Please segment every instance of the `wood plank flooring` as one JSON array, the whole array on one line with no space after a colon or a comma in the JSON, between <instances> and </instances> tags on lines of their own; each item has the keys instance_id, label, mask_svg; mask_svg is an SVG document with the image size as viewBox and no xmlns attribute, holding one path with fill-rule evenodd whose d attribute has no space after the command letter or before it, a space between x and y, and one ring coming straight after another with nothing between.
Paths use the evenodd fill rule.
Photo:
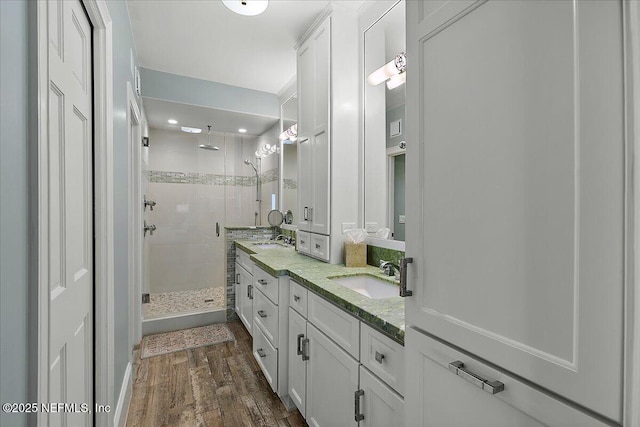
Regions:
<instances>
[{"instance_id":1,"label":"wood plank flooring","mask_svg":"<svg viewBox=\"0 0 640 427\"><path fill-rule=\"evenodd\" d=\"M147 426L196 427L221 426L307 426L297 410L288 411L270 387L252 355L252 339L240 322L230 322L229 327L236 337L235 341L137 360L136 364L132 395L126 425L130 427Z\"/></svg>"}]
</instances>

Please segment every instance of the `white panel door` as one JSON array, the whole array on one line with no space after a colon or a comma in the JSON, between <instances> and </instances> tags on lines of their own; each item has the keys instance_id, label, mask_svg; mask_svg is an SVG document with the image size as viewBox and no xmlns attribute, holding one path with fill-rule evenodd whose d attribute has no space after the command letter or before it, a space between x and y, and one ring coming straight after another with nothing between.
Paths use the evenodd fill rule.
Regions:
<instances>
[{"instance_id":1,"label":"white panel door","mask_svg":"<svg viewBox=\"0 0 640 427\"><path fill-rule=\"evenodd\" d=\"M240 268L236 271L239 275L240 283L240 295L236 296L240 299L240 311L239 316L250 335L252 335L253 319L253 276L247 272L244 268L236 264Z\"/></svg>"},{"instance_id":2,"label":"white panel door","mask_svg":"<svg viewBox=\"0 0 640 427\"><path fill-rule=\"evenodd\" d=\"M309 358L307 362L306 420L309 425L317 427L356 426L355 415L354 393L358 390L358 362L311 324L307 323L307 332L309 340L307 351Z\"/></svg>"},{"instance_id":3,"label":"white panel door","mask_svg":"<svg viewBox=\"0 0 640 427\"><path fill-rule=\"evenodd\" d=\"M407 298L407 322L611 419L620 421L622 404L624 193L625 181L623 119L622 13L619 1L479 1L407 2L408 54L413 67L407 81L407 202L407 256L415 259L408 271L413 297Z\"/></svg>"},{"instance_id":4,"label":"white panel door","mask_svg":"<svg viewBox=\"0 0 640 427\"><path fill-rule=\"evenodd\" d=\"M314 81L314 53L315 49L312 40L307 40L298 50L297 55L298 121L297 173L298 177L297 204L297 216L295 220L299 230L309 230L308 213L312 200L311 193L312 189L311 184L313 178L311 168L311 147L310 138L313 125Z\"/></svg>"},{"instance_id":5,"label":"white panel door","mask_svg":"<svg viewBox=\"0 0 640 427\"><path fill-rule=\"evenodd\" d=\"M330 60L331 56L330 46L331 36L331 20L329 16L312 36L314 45L314 90L313 123L311 142L311 153L312 193L310 232L328 235L330 228L330 199L329 195L330 187L330 151L329 112L331 64Z\"/></svg>"},{"instance_id":6,"label":"white panel door","mask_svg":"<svg viewBox=\"0 0 640 427\"><path fill-rule=\"evenodd\" d=\"M359 427L378 427L404 426L405 413L404 400L394 391L387 385L363 366L360 366L360 389L364 394L360 397L361 403L360 412L363 416Z\"/></svg>"},{"instance_id":7,"label":"white panel door","mask_svg":"<svg viewBox=\"0 0 640 427\"><path fill-rule=\"evenodd\" d=\"M307 364L303 357L303 342L307 337L307 320L290 307L289 310L289 353L288 374L289 381L288 388L288 394L295 404L303 417L305 417L306 401L306 372Z\"/></svg>"},{"instance_id":8,"label":"white panel door","mask_svg":"<svg viewBox=\"0 0 640 427\"><path fill-rule=\"evenodd\" d=\"M49 402L87 403L90 409L93 405L93 273L92 107L91 26L80 1L50 1L48 5L49 72L48 155L48 205L48 255L50 296L49 303ZM92 415L88 413L61 412L49 414L49 425L92 425Z\"/></svg>"}]
</instances>

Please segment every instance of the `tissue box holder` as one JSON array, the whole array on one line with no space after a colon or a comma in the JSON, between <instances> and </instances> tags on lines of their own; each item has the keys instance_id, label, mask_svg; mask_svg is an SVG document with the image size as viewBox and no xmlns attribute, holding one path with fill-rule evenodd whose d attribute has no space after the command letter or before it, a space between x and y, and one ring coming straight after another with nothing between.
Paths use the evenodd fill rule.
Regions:
<instances>
[{"instance_id":1,"label":"tissue box holder","mask_svg":"<svg viewBox=\"0 0 640 427\"><path fill-rule=\"evenodd\" d=\"M364 267L368 264L366 262L367 252L367 245L364 243L347 243L347 241L344 245L345 261L345 267Z\"/></svg>"}]
</instances>

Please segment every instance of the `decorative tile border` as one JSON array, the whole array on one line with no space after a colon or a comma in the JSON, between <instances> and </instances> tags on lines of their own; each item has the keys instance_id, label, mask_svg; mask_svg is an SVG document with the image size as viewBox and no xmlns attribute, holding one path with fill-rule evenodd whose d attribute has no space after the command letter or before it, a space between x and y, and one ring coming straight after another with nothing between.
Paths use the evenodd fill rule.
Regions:
<instances>
[{"instance_id":1,"label":"decorative tile border","mask_svg":"<svg viewBox=\"0 0 640 427\"><path fill-rule=\"evenodd\" d=\"M283 188L286 189L297 189L297 181L293 179L285 179L287 178L283 179Z\"/></svg>"},{"instance_id":2,"label":"decorative tile border","mask_svg":"<svg viewBox=\"0 0 640 427\"><path fill-rule=\"evenodd\" d=\"M236 251L235 240L256 239L273 239L277 234L280 228L274 227L225 227L226 237L226 291L227 303L226 307L227 317L227 321L236 320L238 319L234 309L235 305L235 271Z\"/></svg>"},{"instance_id":3,"label":"decorative tile border","mask_svg":"<svg viewBox=\"0 0 640 427\"><path fill-rule=\"evenodd\" d=\"M169 171L162 171L148 170L145 174L149 182L158 183L193 184L208 185L241 186L256 186L256 176L242 176L214 174L196 173L189 173ZM278 169L274 168L261 175L261 182L266 183L278 180Z\"/></svg>"}]
</instances>

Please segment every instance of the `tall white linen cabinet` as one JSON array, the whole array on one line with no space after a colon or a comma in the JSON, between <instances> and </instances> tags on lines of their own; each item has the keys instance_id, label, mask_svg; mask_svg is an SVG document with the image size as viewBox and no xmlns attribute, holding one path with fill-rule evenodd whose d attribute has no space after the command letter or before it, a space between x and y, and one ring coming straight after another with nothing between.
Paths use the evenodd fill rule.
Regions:
<instances>
[{"instance_id":1,"label":"tall white linen cabinet","mask_svg":"<svg viewBox=\"0 0 640 427\"><path fill-rule=\"evenodd\" d=\"M407 227L408 287L414 294L406 299L406 426L564 426L623 425L625 342L625 281L627 221L626 189L630 181L625 136L625 83L624 4L620 1L407 1Z\"/></svg>"}]
</instances>

